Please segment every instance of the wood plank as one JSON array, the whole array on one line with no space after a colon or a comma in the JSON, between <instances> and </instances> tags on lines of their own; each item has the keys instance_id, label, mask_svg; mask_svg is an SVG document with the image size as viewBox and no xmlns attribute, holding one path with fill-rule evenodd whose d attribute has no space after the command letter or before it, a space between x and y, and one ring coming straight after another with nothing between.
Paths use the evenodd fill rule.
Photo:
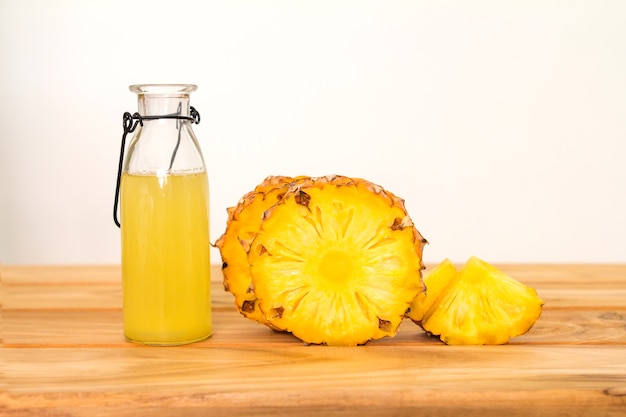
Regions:
<instances>
[{"instance_id":1,"label":"wood plank","mask_svg":"<svg viewBox=\"0 0 626 417\"><path fill-rule=\"evenodd\" d=\"M347 399L340 397L344 392L332 393L323 398L321 391L318 400L309 401L298 396L281 399L275 402L263 401L235 403L231 400L237 395L202 393L163 395L147 393L86 393L60 395L56 394L18 395L0 395L0 402L10 402L12 407L3 409L8 415L20 417L41 416L53 417L110 416L201 416L227 416L232 417L271 416L341 416L346 417L393 416L484 417L499 417L503 416L522 417L534 416L549 417L573 416L578 417L624 417L623 394L615 394L615 390L599 393L594 390L555 390L546 390L547 397L537 398L536 390L508 392L502 391L494 392L472 393L471 402L463 393L435 390L413 391L406 388L402 397L388 395L384 392L365 390ZM419 404L408 401L407 398L419 399ZM225 396L229 401L221 401Z\"/></svg>"},{"instance_id":2,"label":"wood plank","mask_svg":"<svg viewBox=\"0 0 626 417\"><path fill-rule=\"evenodd\" d=\"M548 287L561 287L565 285L570 288L585 287L591 285L604 288L615 286L623 287L626 280L626 264L507 264L505 265L495 265L503 271L516 279L529 285L533 285L540 283Z\"/></svg>"},{"instance_id":3,"label":"wood plank","mask_svg":"<svg viewBox=\"0 0 626 417\"><path fill-rule=\"evenodd\" d=\"M600 415L618 415L626 411L623 395L626 385L626 365L623 360L624 347L557 347L547 346L469 347L411 346L401 349L390 346L378 346L370 349L296 346L287 349L235 348L175 348L127 349L71 348L61 357L58 349L5 349L7 383L11 388L2 400L6 407L20 408L29 403L38 405L33 408L119 407L119 401L151 407L223 407L229 410L254 412L279 405L282 411L318 410L321 404L331 410L344 409L347 415L358 415L369 407L382 410L389 405L407 416L411 410L437 409L452 411L480 409L486 415L497 415L492 411L542 411L540 415L563 415L568 409L582 415L583 407ZM515 399L515 407L511 407L511 399Z\"/></svg>"},{"instance_id":4,"label":"wood plank","mask_svg":"<svg viewBox=\"0 0 626 417\"><path fill-rule=\"evenodd\" d=\"M355 403L338 401L334 398L319 400L312 404L303 404L299 397L270 405L263 403L248 405L232 405L222 406L215 396L198 394L177 395L173 401L171 396L164 397L152 394L141 395L124 393L105 395L105 406L99 401L103 394L94 395L96 406L83 403L42 409L30 404L47 403L47 395L21 396L22 407L3 410L12 417L84 417L103 416L124 417L128 416L191 417L251 417L316 417L320 416L337 417L375 417L386 416L405 417L426 416L449 417L527 417L531 416L552 417L624 417L623 401L618 397L604 397L593 391L579 391L553 390L547 392L548 397L537 399L534 391L509 393L501 392L473 396L474 401L467 401L464 396L448 396L444 393L419 392L414 395L424 399L419 405L413 405L379 393L363 392L361 401ZM523 405L518 405L515 400L524 399ZM93 398L90 394L79 398ZM405 395L412 395L408 390Z\"/></svg>"},{"instance_id":5,"label":"wood plank","mask_svg":"<svg viewBox=\"0 0 626 417\"><path fill-rule=\"evenodd\" d=\"M0 278L4 284L30 284L71 283L100 283L121 282L121 265L0 265Z\"/></svg>"},{"instance_id":6,"label":"wood plank","mask_svg":"<svg viewBox=\"0 0 626 417\"><path fill-rule=\"evenodd\" d=\"M611 297L611 305L624 305L624 291L626 291L626 265L589 264L591 265L498 265L501 269L520 281L537 289L541 296L560 305L563 291L570 292L577 300L574 305L588 305L590 299L606 296ZM19 297L23 286L37 288L47 291L53 292L55 286L61 285L69 289L95 285L96 288L116 288L121 292L121 274L120 267L115 265L93 266L6 266L0 266L0 276L4 291L8 288L11 293L6 295L12 301L11 297ZM217 289L214 293L222 292L221 282L222 278L219 265L212 265L213 286ZM428 268L424 274L430 273ZM114 284L109 287L105 284ZM31 291L28 287L26 291Z\"/></svg>"},{"instance_id":7,"label":"wood plank","mask_svg":"<svg viewBox=\"0 0 626 417\"><path fill-rule=\"evenodd\" d=\"M391 346L377 346L372 349L297 345L286 349L188 347L111 349L103 348L73 348L64 354L58 349L5 349L5 371L11 392L81 392L86 389L96 392L117 392L124 389L169 392L227 391L245 392L249 395L259 395L255 391L293 391L306 386L323 390L331 380L333 388L363 386L372 380L380 380L379 390L403 383L424 389L435 386L461 391L504 390L526 390L543 388L547 386L576 389L582 386L603 390L626 384L626 363L623 359L624 348L615 346L480 346L408 346L401 350Z\"/></svg>"},{"instance_id":8,"label":"wood plank","mask_svg":"<svg viewBox=\"0 0 626 417\"><path fill-rule=\"evenodd\" d=\"M100 310L107 309L122 309L122 295L121 284L105 283L96 282L87 284L69 282L71 283L38 284L4 284L2 299L4 311L9 311L13 309L49 310L64 309Z\"/></svg>"},{"instance_id":9,"label":"wood plank","mask_svg":"<svg viewBox=\"0 0 626 417\"><path fill-rule=\"evenodd\" d=\"M121 283L105 282L83 283L68 282L70 283L54 283L42 284L38 283L18 284L11 283L3 285L2 303L5 310L19 309L121 309L122 292ZM584 287L580 286L576 287L565 284L555 287L550 287L538 282L534 288L545 303L545 309L562 308L603 309L608 310L626 308L626 278L621 282L616 282L610 287L603 287L596 282L590 282ZM212 303L214 308L234 308L234 297L229 293L225 292L221 282L212 282Z\"/></svg>"},{"instance_id":10,"label":"wood plank","mask_svg":"<svg viewBox=\"0 0 626 417\"><path fill-rule=\"evenodd\" d=\"M121 310L113 311L82 311L78 310L46 311L5 311L3 317L4 323L3 330L5 347L33 347L98 346L123 347L127 345L123 337ZM626 308L612 311L599 310L581 311L545 310L540 319L527 334L511 340L510 344L555 344L621 344L626 346ZM214 311L213 324L214 335L208 340L198 345L225 346L262 346L266 345L289 346L301 344L299 340L289 335L274 332L264 326L251 321L233 311ZM378 345L439 344L438 339L426 336L422 329L409 320L404 320L395 338L387 338L372 342L368 345Z\"/></svg>"},{"instance_id":11,"label":"wood plank","mask_svg":"<svg viewBox=\"0 0 626 417\"><path fill-rule=\"evenodd\" d=\"M560 288L564 284L571 288L580 286L585 287L591 285L609 288L615 285L622 287L626 284L626 264L496 264L496 266L516 279L529 285L540 283L549 288L556 286ZM51 283L88 283L121 282L121 269L119 265L0 265L0 279L4 284ZM222 277L220 264L213 264L211 270L213 282L221 282ZM427 275L433 268L435 264L428 264L423 274Z\"/></svg>"}]
</instances>

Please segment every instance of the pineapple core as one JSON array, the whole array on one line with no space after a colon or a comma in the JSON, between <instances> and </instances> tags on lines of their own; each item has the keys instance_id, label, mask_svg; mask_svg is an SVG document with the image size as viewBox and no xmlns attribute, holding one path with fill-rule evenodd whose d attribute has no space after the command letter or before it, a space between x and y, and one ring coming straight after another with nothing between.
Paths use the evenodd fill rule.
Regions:
<instances>
[{"instance_id":1,"label":"pineapple core","mask_svg":"<svg viewBox=\"0 0 626 417\"><path fill-rule=\"evenodd\" d=\"M319 271L320 279L326 282L326 285L331 286L335 285L339 288L349 282L354 265L350 255L344 251L338 250L329 250L321 259L319 266Z\"/></svg>"}]
</instances>

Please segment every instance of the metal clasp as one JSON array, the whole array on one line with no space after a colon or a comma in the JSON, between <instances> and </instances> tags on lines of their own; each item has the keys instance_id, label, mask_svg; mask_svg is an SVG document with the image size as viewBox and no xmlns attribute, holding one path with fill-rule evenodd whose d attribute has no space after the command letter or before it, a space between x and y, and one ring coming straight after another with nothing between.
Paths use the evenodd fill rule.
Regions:
<instances>
[{"instance_id":1,"label":"metal clasp","mask_svg":"<svg viewBox=\"0 0 626 417\"><path fill-rule=\"evenodd\" d=\"M181 110L180 104L177 113L164 115L148 116L142 116L137 112L131 115L128 111L123 114L123 127L124 131L122 136L116 184L113 212L113 216L114 222L118 228L121 226L118 216L119 197L124 158L126 138L128 134L134 132L139 124L143 126L143 120L168 119L187 120L195 124L200 124L200 114L192 105L190 108L190 116L183 116L180 114ZM177 143L173 151L170 163L170 169L171 169L179 146L181 137L180 126L177 122L177 128L179 131Z\"/></svg>"}]
</instances>

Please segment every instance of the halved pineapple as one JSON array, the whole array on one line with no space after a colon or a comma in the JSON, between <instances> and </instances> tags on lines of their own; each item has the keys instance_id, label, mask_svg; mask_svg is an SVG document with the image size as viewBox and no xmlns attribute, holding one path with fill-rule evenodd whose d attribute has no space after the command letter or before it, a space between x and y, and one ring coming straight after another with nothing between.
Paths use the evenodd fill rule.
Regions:
<instances>
[{"instance_id":1,"label":"halved pineapple","mask_svg":"<svg viewBox=\"0 0 626 417\"><path fill-rule=\"evenodd\" d=\"M251 241L259 230L264 212L279 201L290 186L302 179L282 176L269 176L252 191L242 197L237 206L228 208L228 218L226 232L215 242L222 256L222 269L225 289L235 295L235 304L241 314L248 318L263 323L267 322L258 308L257 299L253 290L247 253Z\"/></svg>"},{"instance_id":2,"label":"halved pineapple","mask_svg":"<svg viewBox=\"0 0 626 417\"><path fill-rule=\"evenodd\" d=\"M408 317L420 325L426 331L440 337L443 342L450 345L468 345L501 344L508 342L510 338L524 334L531 328L541 315L543 303L534 289L517 281L495 267L475 257L471 257L459 272L449 260L445 260L424 279L427 290L425 296L418 296L413 302Z\"/></svg>"},{"instance_id":3,"label":"halved pineapple","mask_svg":"<svg viewBox=\"0 0 626 417\"><path fill-rule=\"evenodd\" d=\"M305 179L288 190L276 204L265 212L258 232L251 242L248 258L253 286L261 310L269 325L277 329L289 331L306 343L334 345L356 345L395 334L411 302L423 289L421 277L423 247L426 242L414 226L406 211L402 200L384 189L365 180L338 176Z\"/></svg>"}]
</instances>

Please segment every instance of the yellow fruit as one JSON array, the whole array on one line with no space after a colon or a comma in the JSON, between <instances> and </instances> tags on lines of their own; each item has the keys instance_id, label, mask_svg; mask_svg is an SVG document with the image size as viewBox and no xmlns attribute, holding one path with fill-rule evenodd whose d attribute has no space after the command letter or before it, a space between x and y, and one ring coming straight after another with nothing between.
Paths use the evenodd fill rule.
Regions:
<instances>
[{"instance_id":1,"label":"yellow fruit","mask_svg":"<svg viewBox=\"0 0 626 417\"><path fill-rule=\"evenodd\" d=\"M449 260L445 260L424 279L427 289L425 297L416 297L407 316L419 324L429 333L439 336L442 341L450 345L466 345L505 344L510 338L525 334L538 319L541 314L543 303L534 289L517 281L493 266L475 257L471 257L458 273Z\"/></svg>"},{"instance_id":2,"label":"yellow fruit","mask_svg":"<svg viewBox=\"0 0 626 417\"><path fill-rule=\"evenodd\" d=\"M424 280L426 290L418 295L411 304L410 309L407 313L407 317L417 323L421 322L425 314L432 309L434 303L452 280L456 277L457 269L449 259L445 259L430 272Z\"/></svg>"},{"instance_id":3,"label":"yellow fruit","mask_svg":"<svg viewBox=\"0 0 626 417\"><path fill-rule=\"evenodd\" d=\"M222 269L225 289L235 295L235 303L240 313L251 319L262 323L266 322L258 307L256 296L253 291L247 254L251 241L259 230L263 214L266 210L277 203L291 185L299 180L290 177L278 176L269 176L252 191L242 197L237 206L228 208L228 218L226 232L215 242L222 256Z\"/></svg>"},{"instance_id":4,"label":"yellow fruit","mask_svg":"<svg viewBox=\"0 0 626 417\"><path fill-rule=\"evenodd\" d=\"M338 176L314 178L301 177L266 209L255 224L247 225L250 221L241 219L239 229L254 232L247 249L249 273L242 281L251 280L252 285L245 288L247 295L241 295L244 285L228 286L238 299L245 299L252 292L260 309L259 313L270 327L291 332L306 343L334 345L357 345L395 334L411 302L423 289L421 277L423 247L426 242L415 228L407 213L402 200L384 189L365 180ZM230 235L222 238L222 249L232 244Z\"/></svg>"}]
</instances>

